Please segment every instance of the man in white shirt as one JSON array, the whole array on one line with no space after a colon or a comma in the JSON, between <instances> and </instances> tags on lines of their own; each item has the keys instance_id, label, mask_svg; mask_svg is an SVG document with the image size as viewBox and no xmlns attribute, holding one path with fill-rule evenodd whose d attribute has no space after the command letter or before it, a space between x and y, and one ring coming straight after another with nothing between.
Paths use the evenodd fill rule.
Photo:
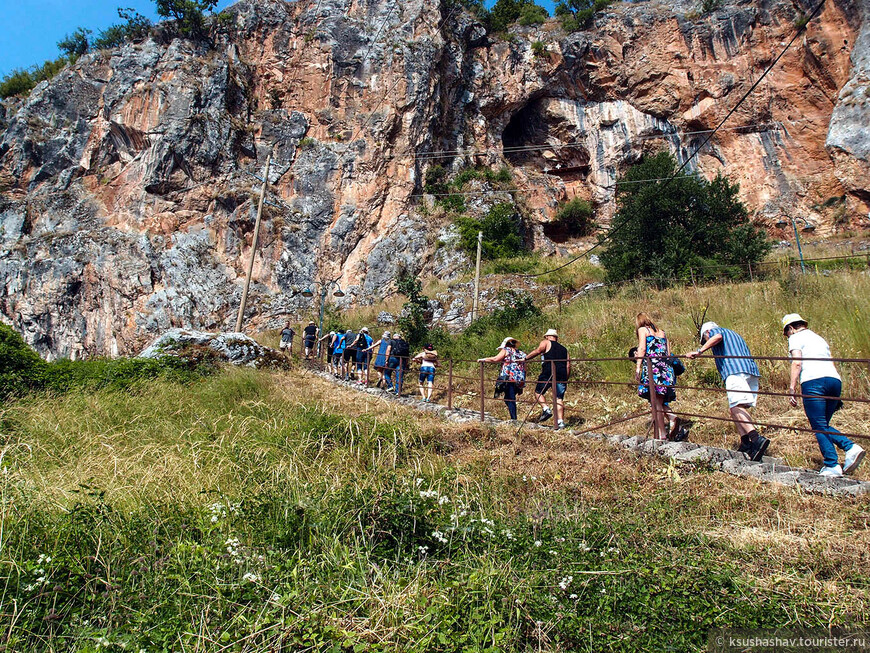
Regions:
<instances>
[{"instance_id":1,"label":"man in white shirt","mask_svg":"<svg viewBox=\"0 0 870 653\"><path fill-rule=\"evenodd\" d=\"M804 411L816 436L825 464L819 473L823 476L840 476L854 472L860 464L865 454L864 450L830 425L831 416L843 405L839 399L842 387L841 379L831 359L831 353L827 342L820 336L807 328L807 322L799 314L793 313L782 317L783 335L788 338L788 348L792 359L789 391L791 395L789 401L793 407L797 407L797 385L799 381ZM845 451L844 465L840 466L835 446Z\"/></svg>"}]
</instances>

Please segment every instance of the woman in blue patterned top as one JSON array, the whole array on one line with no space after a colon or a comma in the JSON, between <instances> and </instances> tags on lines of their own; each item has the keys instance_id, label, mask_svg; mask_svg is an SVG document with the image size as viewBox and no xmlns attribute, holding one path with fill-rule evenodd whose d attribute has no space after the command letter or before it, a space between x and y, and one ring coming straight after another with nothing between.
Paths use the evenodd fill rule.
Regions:
<instances>
[{"instance_id":1,"label":"woman in blue patterned top","mask_svg":"<svg viewBox=\"0 0 870 653\"><path fill-rule=\"evenodd\" d=\"M638 394L642 397L648 397L654 409L655 420L654 431L656 439L663 440L667 439L664 421L665 413L664 404L669 394L674 392L675 376L673 368L669 363L670 349L665 332L657 327L646 313L642 312L636 315L636 332L638 340L635 377L638 382ZM647 358L651 358L650 365L652 369L652 385L655 391L650 395L650 386L647 376Z\"/></svg>"}]
</instances>

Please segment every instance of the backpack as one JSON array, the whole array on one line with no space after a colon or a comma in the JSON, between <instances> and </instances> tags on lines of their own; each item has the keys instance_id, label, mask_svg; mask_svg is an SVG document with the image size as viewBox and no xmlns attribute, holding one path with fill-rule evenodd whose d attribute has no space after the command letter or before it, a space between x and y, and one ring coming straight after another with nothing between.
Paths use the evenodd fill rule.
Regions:
<instances>
[{"instance_id":1,"label":"backpack","mask_svg":"<svg viewBox=\"0 0 870 653\"><path fill-rule=\"evenodd\" d=\"M391 352L391 356L402 358L407 358L409 355L409 346L407 342L403 340L394 340Z\"/></svg>"}]
</instances>

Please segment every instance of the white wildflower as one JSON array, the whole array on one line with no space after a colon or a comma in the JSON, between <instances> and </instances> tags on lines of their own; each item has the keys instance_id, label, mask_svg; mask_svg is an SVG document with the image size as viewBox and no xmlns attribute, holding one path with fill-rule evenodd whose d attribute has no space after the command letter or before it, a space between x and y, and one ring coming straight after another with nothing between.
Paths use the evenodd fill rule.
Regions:
<instances>
[{"instance_id":1,"label":"white wildflower","mask_svg":"<svg viewBox=\"0 0 870 653\"><path fill-rule=\"evenodd\" d=\"M261 581L261 577L259 575L252 572L246 572L243 576L243 581L253 583L257 583Z\"/></svg>"},{"instance_id":2,"label":"white wildflower","mask_svg":"<svg viewBox=\"0 0 870 653\"><path fill-rule=\"evenodd\" d=\"M559 587L564 591L569 587L573 580L573 576L569 575L561 579L559 583Z\"/></svg>"},{"instance_id":3,"label":"white wildflower","mask_svg":"<svg viewBox=\"0 0 870 653\"><path fill-rule=\"evenodd\" d=\"M447 495L439 497L438 502L439 505L443 505L449 503L450 503L450 499Z\"/></svg>"},{"instance_id":4,"label":"white wildflower","mask_svg":"<svg viewBox=\"0 0 870 653\"><path fill-rule=\"evenodd\" d=\"M554 550L550 550L547 552L551 555L557 555L557 552Z\"/></svg>"},{"instance_id":5,"label":"white wildflower","mask_svg":"<svg viewBox=\"0 0 870 653\"><path fill-rule=\"evenodd\" d=\"M538 547L542 546L542 541L540 540L535 540L534 542L534 546L537 547Z\"/></svg>"},{"instance_id":6,"label":"white wildflower","mask_svg":"<svg viewBox=\"0 0 870 653\"><path fill-rule=\"evenodd\" d=\"M428 551L429 547L427 546L418 546L418 551L419 551L421 555L426 555Z\"/></svg>"},{"instance_id":7,"label":"white wildflower","mask_svg":"<svg viewBox=\"0 0 870 653\"><path fill-rule=\"evenodd\" d=\"M502 535L507 539L512 541L516 539L514 535L511 530L507 529L503 529L505 530L502 530Z\"/></svg>"},{"instance_id":8,"label":"white wildflower","mask_svg":"<svg viewBox=\"0 0 870 653\"><path fill-rule=\"evenodd\" d=\"M578 599L578 595L573 593L569 595L569 599L576 600Z\"/></svg>"},{"instance_id":9,"label":"white wildflower","mask_svg":"<svg viewBox=\"0 0 870 653\"><path fill-rule=\"evenodd\" d=\"M581 551L586 552L590 551L591 549L588 544L584 541L581 541L578 546L578 547Z\"/></svg>"},{"instance_id":10,"label":"white wildflower","mask_svg":"<svg viewBox=\"0 0 870 653\"><path fill-rule=\"evenodd\" d=\"M436 530L432 533L432 537L436 539L438 541L442 543L446 543L449 541L448 540L445 535L441 532Z\"/></svg>"},{"instance_id":11,"label":"white wildflower","mask_svg":"<svg viewBox=\"0 0 870 653\"><path fill-rule=\"evenodd\" d=\"M424 479L422 478L416 478L415 483L418 488L424 481Z\"/></svg>"},{"instance_id":12,"label":"white wildflower","mask_svg":"<svg viewBox=\"0 0 870 653\"><path fill-rule=\"evenodd\" d=\"M273 603L277 603L280 602L281 598L282 598L280 594L273 592L270 597L270 601Z\"/></svg>"},{"instance_id":13,"label":"white wildflower","mask_svg":"<svg viewBox=\"0 0 870 653\"><path fill-rule=\"evenodd\" d=\"M439 495L438 491L434 490L426 490L418 492L422 499L438 499Z\"/></svg>"}]
</instances>

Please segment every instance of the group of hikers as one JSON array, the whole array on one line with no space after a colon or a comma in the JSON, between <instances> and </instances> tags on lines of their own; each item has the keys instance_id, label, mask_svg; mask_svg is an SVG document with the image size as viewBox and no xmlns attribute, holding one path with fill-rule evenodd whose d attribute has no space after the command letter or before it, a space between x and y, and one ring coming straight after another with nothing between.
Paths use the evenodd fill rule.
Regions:
<instances>
[{"instance_id":1,"label":"group of hikers","mask_svg":"<svg viewBox=\"0 0 870 653\"><path fill-rule=\"evenodd\" d=\"M800 399L825 462L820 475L837 476L853 473L862 462L866 451L830 425L834 413L842 406L841 396L842 384L826 340L808 328L807 321L794 312L783 317L781 324L791 360L788 402L795 408ZM369 364L377 375L376 386L400 396L411 363L420 363L418 387L422 401L431 402L439 355L430 343L412 357L410 346L400 331L385 331L376 342L365 326L358 331L340 329L321 335L312 321L302 333L306 359L319 354L319 348L325 347L328 370L338 378L364 385L369 381ZM511 420L518 420L518 397L525 390L527 362L541 357L541 372L535 384L535 405L542 409L536 421L541 423L555 417L555 429L565 429L564 404L572 369L569 354L555 329L549 329L535 348L526 354L515 337L505 337L494 356L479 358L478 363L500 363L495 396L502 396ZM712 355L725 389L730 415L740 439L737 449L751 460L761 461L771 441L759 433L749 412L758 402L760 373L745 340L737 333L708 320L699 327L699 347L681 357L691 361L708 352ZM677 377L686 370L680 356L673 355L666 335L645 312L635 318L637 342L627 354L634 363L637 394L651 403L653 418L651 426L655 439L678 441L687 440L692 423L677 416L670 406L676 399ZM293 331L289 323L282 332L281 348L292 352ZM836 448L845 452L841 466Z\"/></svg>"}]
</instances>

